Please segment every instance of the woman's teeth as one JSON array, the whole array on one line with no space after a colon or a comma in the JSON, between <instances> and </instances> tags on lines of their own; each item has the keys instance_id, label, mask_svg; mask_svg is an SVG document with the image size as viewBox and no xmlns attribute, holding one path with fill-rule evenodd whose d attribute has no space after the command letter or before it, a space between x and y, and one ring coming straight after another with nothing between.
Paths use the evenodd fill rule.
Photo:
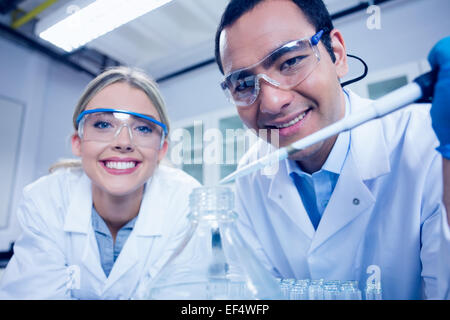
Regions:
<instances>
[{"instance_id":1,"label":"woman's teeth","mask_svg":"<svg viewBox=\"0 0 450 320\"><path fill-rule=\"evenodd\" d=\"M111 169L127 169L132 168L136 166L136 163L134 162L119 162L109 161L105 163L105 166Z\"/></svg>"},{"instance_id":2,"label":"woman's teeth","mask_svg":"<svg viewBox=\"0 0 450 320\"><path fill-rule=\"evenodd\" d=\"M295 124L304 118L306 114L309 110L307 110L292 120L287 123L281 125L275 126L279 129L285 128L291 126Z\"/></svg>"}]
</instances>

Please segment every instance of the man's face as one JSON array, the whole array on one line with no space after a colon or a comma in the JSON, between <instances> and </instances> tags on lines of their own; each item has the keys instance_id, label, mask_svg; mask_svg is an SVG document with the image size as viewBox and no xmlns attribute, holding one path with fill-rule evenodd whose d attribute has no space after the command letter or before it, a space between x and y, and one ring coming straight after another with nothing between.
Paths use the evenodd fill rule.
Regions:
<instances>
[{"instance_id":1,"label":"man's face","mask_svg":"<svg viewBox=\"0 0 450 320\"><path fill-rule=\"evenodd\" d=\"M334 64L321 41L318 46L321 58L319 62L309 76L299 84L290 90L283 90L260 79L260 92L255 102L249 106L238 107L238 112L242 120L248 127L257 131L261 129L268 129L270 138L270 130L279 130L279 146L285 146L306 136L342 118L345 112L345 102L338 78L344 76L347 70L345 55L345 48L339 32L335 29L331 34L337 60ZM316 32L313 26L309 23L301 10L291 1L264 1L238 19L235 23L222 31L220 39L221 59L225 76L233 71L253 65L284 44L290 41L313 36ZM291 158L299 161L310 159L326 159L336 138L336 136L297 153ZM264 73L265 69L261 68L255 73Z\"/></svg>"}]
</instances>

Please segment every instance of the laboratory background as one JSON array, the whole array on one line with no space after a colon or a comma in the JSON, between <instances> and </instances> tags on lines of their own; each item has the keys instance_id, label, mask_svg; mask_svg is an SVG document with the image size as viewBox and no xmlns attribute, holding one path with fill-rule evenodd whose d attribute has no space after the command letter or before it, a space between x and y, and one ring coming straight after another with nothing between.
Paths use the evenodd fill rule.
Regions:
<instances>
[{"instance_id":1,"label":"laboratory background","mask_svg":"<svg viewBox=\"0 0 450 320\"><path fill-rule=\"evenodd\" d=\"M211 131L225 133L220 145L225 150L236 150L240 136L226 137L226 129L245 129L238 116L234 106L228 101L219 86L222 77L214 60L214 35L221 16L228 0L105 1L99 0L0 0L0 150L0 275L12 254L12 247L20 232L15 214L23 187L46 174L52 164L63 158L73 158L70 144L73 108L88 82L106 68L119 65L137 67L145 71L157 80L167 105L172 128L171 147L166 158L167 164L181 168L205 185L213 185L234 170L241 154L236 152L232 161L207 162L202 159L203 152L211 138L204 137ZM325 0L336 27L342 31L349 53L361 58L368 64L369 72L364 79L348 87L364 97L377 98L405 84L430 69L426 58L433 44L450 33L450 0L389 0L369 1L347 0ZM114 21L110 25L92 26L90 34L77 33L78 39L72 39L64 30L49 35L48 29L96 1L105 14L95 17L102 21ZM363 65L355 59L349 59L350 71L347 80L359 76L364 70ZM67 28L78 28L75 24Z\"/></svg>"}]
</instances>

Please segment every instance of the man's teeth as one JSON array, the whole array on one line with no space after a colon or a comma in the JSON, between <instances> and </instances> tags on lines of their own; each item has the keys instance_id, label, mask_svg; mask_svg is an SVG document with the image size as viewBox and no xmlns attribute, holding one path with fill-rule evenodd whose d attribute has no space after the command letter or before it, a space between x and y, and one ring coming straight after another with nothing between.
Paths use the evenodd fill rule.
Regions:
<instances>
[{"instance_id":1,"label":"man's teeth","mask_svg":"<svg viewBox=\"0 0 450 320\"><path fill-rule=\"evenodd\" d=\"M120 162L108 161L105 163L106 167L113 169L126 169L133 168L137 165L136 164L135 162Z\"/></svg>"},{"instance_id":2,"label":"man's teeth","mask_svg":"<svg viewBox=\"0 0 450 320\"><path fill-rule=\"evenodd\" d=\"M304 118L307 112L306 110L305 112L301 114L289 122L281 125L275 126L279 129L285 128L293 125Z\"/></svg>"}]
</instances>

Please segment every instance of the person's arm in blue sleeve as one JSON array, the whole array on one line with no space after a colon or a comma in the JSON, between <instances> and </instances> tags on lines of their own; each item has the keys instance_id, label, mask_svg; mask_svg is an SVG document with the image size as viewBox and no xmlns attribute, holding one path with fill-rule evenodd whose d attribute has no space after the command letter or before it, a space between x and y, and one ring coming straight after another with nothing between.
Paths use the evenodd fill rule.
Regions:
<instances>
[{"instance_id":1,"label":"person's arm in blue sleeve","mask_svg":"<svg viewBox=\"0 0 450 320\"><path fill-rule=\"evenodd\" d=\"M429 61L433 69L438 69L438 75L434 90L434 94L431 111L432 125L440 144L437 150L442 154L443 168L443 201L447 214L442 216L440 250L438 267L440 271L438 284L439 296L445 299L450 299L450 273L448 272L450 264L450 37L446 37L437 43L430 52Z\"/></svg>"},{"instance_id":2,"label":"person's arm in blue sleeve","mask_svg":"<svg viewBox=\"0 0 450 320\"><path fill-rule=\"evenodd\" d=\"M450 37L446 37L438 42L431 51L428 58L433 69L438 69L438 74L437 81L435 88L431 111L432 123L433 128L441 145L436 149L442 154L443 160L444 192L443 200L447 213L447 219L450 224Z\"/></svg>"}]
</instances>

